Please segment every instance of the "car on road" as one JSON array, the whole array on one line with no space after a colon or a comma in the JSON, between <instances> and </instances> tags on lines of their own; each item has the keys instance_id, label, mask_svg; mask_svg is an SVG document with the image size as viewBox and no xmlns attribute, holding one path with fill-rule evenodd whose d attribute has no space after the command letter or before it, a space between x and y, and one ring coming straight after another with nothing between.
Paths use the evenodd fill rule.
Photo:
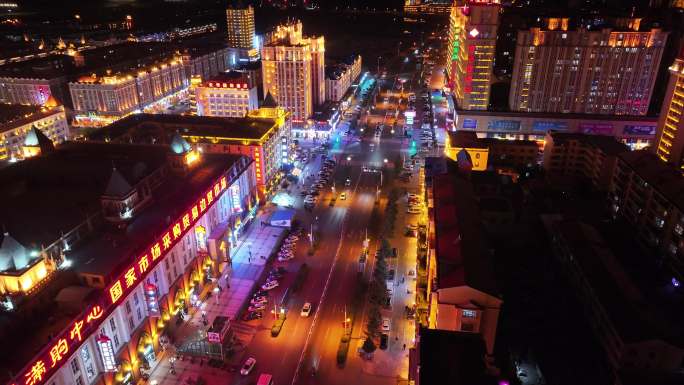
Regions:
<instances>
[{"instance_id":1,"label":"car on road","mask_svg":"<svg viewBox=\"0 0 684 385\"><path fill-rule=\"evenodd\" d=\"M295 256L291 255L289 256L280 256L276 259L280 262L284 262L288 261L295 258L293 257Z\"/></svg>"},{"instance_id":2,"label":"car on road","mask_svg":"<svg viewBox=\"0 0 684 385\"><path fill-rule=\"evenodd\" d=\"M391 328L391 322L389 318L385 317L383 317L381 327L383 331L385 331L389 332Z\"/></svg>"},{"instance_id":3,"label":"car on road","mask_svg":"<svg viewBox=\"0 0 684 385\"><path fill-rule=\"evenodd\" d=\"M265 305L268 301L266 298L262 297L257 297L259 298L254 298L251 300L250 301L250 305L252 306Z\"/></svg>"},{"instance_id":4,"label":"car on road","mask_svg":"<svg viewBox=\"0 0 684 385\"><path fill-rule=\"evenodd\" d=\"M351 185L351 181L348 177L345 182L345 187L349 187Z\"/></svg>"},{"instance_id":5,"label":"car on road","mask_svg":"<svg viewBox=\"0 0 684 385\"><path fill-rule=\"evenodd\" d=\"M278 281L273 280L273 281L266 282L261 288L264 290L270 290L274 289L279 286L279 285ZM279 259L280 261L280 258Z\"/></svg>"},{"instance_id":6,"label":"car on road","mask_svg":"<svg viewBox=\"0 0 684 385\"><path fill-rule=\"evenodd\" d=\"M240 371L240 374L244 376L248 375L252 370L254 367L256 363L256 359L252 357L249 357L245 362L242 367Z\"/></svg>"},{"instance_id":7,"label":"car on road","mask_svg":"<svg viewBox=\"0 0 684 385\"><path fill-rule=\"evenodd\" d=\"M346 200L346 192L342 192L339 197L340 200Z\"/></svg>"},{"instance_id":8,"label":"car on road","mask_svg":"<svg viewBox=\"0 0 684 385\"><path fill-rule=\"evenodd\" d=\"M248 307L248 312L252 312L263 311L265 308L265 304L253 304Z\"/></svg>"},{"instance_id":9,"label":"car on road","mask_svg":"<svg viewBox=\"0 0 684 385\"><path fill-rule=\"evenodd\" d=\"M418 207L414 206L412 206L407 209L407 213L412 214L419 214L421 211Z\"/></svg>"},{"instance_id":10,"label":"car on road","mask_svg":"<svg viewBox=\"0 0 684 385\"><path fill-rule=\"evenodd\" d=\"M309 317L310 314L312 309L312 304L308 302L306 302L303 306L300 313L300 316L305 317Z\"/></svg>"},{"instance_id":11,"label":"car on road","mask_svg":"<svg viewBox=\"0 0 684 385\"><path fill-rule=\"evenodd\" d=\"M260 319L263 317L263 313L260 311L256 311L252 312L247 312L242 318L243 321L249 321L253 320Z\"/></svg>"}]
</instances>

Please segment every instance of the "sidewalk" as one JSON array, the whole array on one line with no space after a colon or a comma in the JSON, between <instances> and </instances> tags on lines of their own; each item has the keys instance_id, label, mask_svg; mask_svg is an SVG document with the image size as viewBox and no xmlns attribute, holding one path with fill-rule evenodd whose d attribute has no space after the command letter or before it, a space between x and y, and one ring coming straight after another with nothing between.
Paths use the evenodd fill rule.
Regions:
<instances>
[{"instance_id":1,"label":"sidewalk","mask_svg":"<svg viewBox=\"0 0 684 385\"><path fill-rule=\"evenodd\" d=\"M248 341L243 340L250 337L247 329L239 322L234 322L241 308L250 295L257 280L261 275L270 254L280 241L285 229L268 226L262 226L260 221L268 217L271 212L262 212L250 226L232 257L232 269L228 269L220 278L218 282L225 282L226 278L230 275L228 288L224 288L221 292L203 300L199 307L191 311L191 316L177 329L174 337L176 346L186 341L201 338L204 332L217 316L225 316L232 320L235 327L236 335L244 347ZM199 376L206 381L206 385L223 385L230 383L229 379L236 374L223 369L214 368L197 358L192 363L187 357L184 361L176 360L174 364L176 375L170 372L171 364L169 359L176 356L175 348L171 347L158 355L157 364L151 373L148 383L158 385L187 384L194 384ZM202 313L206 314L207 326L203 324Z\"/></svg>"}]
</instances>

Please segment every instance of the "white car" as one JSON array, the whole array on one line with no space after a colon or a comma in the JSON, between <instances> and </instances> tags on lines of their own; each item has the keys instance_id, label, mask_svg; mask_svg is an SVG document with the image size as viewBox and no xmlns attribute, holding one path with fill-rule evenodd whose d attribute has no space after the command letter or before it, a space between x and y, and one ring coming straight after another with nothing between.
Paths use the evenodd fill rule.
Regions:
<instances>
[{"instance_id":1,"label":"white car","mask_svg":"<svg viewBox=\"0 0 684 385\"><path fill-rule=\"evenodd\" d=\"M265 283L261 288L264 290L268 291L274 289L279 286L279 285L278 281L273 280L275 281L270 281ZM279 259L280 261L280 258Z\"/></svg>"},{"instance_id":2,"label":"white car","mask_svg":"<svg viewBox=\"0 0 684 385\"><path fill-rule=\"evenodd\" d=\"M280 262L283 262L288 261L292 259L294 259L294 255L290 255L288 256L280 256L276 259ZM269 289L264 289L267 290Z\"/></svg>"},{"instance_id":3,"label":"white car","mask_svg":"<svg viewBox=\"0 0 684 385\"><path fill-rule=\"evenodd\" d=\"M309 317L312 309L312 307L311 303L307 302L303 305L301 312L300 313L301 317Z\"/></svg>"},{"instance_id":4,"label":"white car","mask_svg":"<svg viewBox=\"0 0 684 385\"><path fill-rule=\"evenodd\" d=\"M383 317L382 321L382 325L381 327L383 331L389 332L391 328L391 322L389 318L385 317Z\"/></svg>"},{"instance_id":5,"label":"white car","mask_svg":"<svg viewBox=\"0 0 684 385\"><path fill-rule=\"evenodd\" d=\"M256 359L252 357L249 357L245 362L242 367L240 371L241 375L245 376L249 374L252 370L254 367L256 363Z\"/></svg>"}]
</instances>

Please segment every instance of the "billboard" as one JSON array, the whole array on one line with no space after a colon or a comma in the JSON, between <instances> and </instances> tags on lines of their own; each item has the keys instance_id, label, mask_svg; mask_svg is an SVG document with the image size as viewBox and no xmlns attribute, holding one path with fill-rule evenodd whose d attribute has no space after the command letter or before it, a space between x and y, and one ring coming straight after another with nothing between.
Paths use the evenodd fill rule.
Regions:
<instances>
[{"instance_id":1,"label":"billboard","mask_svg":"<svg viewBox=\"0 0 684 385\"><path fill-rule=\"evenodd\" d=\"M532 131L541 131L546 132L550 130L562 131L566 131L568 128L568 123L560 121L534 121L532 127Z\"/></svg>"},{"instance_id":2,"label":"billboard","mask_svg":"<svg viewBox=\"0 0 684 385\"><path fill-rule=\"evenodd\" d=\"M471 119L467 118L463 120L463 129L476 129L477 127L477 120L475 119Z\"/></svg>"},{"instance_id":3,"label":"billboard","mask_svg":"<svg viewBox=\"0 0 684 385\"><path fill-rule=\"evenodd\" d=\"M656 126L650 125L625 125L623 129L623 135L655 135L656 131Z\"/></svg>"},{"instance_id":4,"label":"billboard","mask_svg":"<svg viewBox=\"0 0 684 385\"><path fill-rule=\"evenodd\" d=\"M590 134L609 135L613 135L613 123L581 123L579 126L581 133Z\"/></svg>"},{"instance_id":5,"label":"billboard","mask_svg":"<svg viewBox=\"0 0 684 385\"><path fill-rule=\"evenodd\" d=\"M488 122L488 130L501 131L519 131L520 129L521 122L517 120L493 120Z\"/></svg>"}]
</instances>

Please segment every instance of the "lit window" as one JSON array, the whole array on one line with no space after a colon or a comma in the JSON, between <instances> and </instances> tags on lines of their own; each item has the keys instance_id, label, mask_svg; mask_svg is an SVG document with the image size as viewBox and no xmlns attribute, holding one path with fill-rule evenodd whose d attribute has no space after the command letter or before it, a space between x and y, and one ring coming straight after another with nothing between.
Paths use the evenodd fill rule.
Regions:
<instances>
[{"instance_id":1,"label":"lit window","mask_svg":"<svg viewBox=\"0 0 684 385\"><path fill-rule=\"evenodd\" d=\"M465 318L476 318L477 314L477 312L473 310L463 310L462 312L462 316Z\"/></svg>"}]
</instances>

